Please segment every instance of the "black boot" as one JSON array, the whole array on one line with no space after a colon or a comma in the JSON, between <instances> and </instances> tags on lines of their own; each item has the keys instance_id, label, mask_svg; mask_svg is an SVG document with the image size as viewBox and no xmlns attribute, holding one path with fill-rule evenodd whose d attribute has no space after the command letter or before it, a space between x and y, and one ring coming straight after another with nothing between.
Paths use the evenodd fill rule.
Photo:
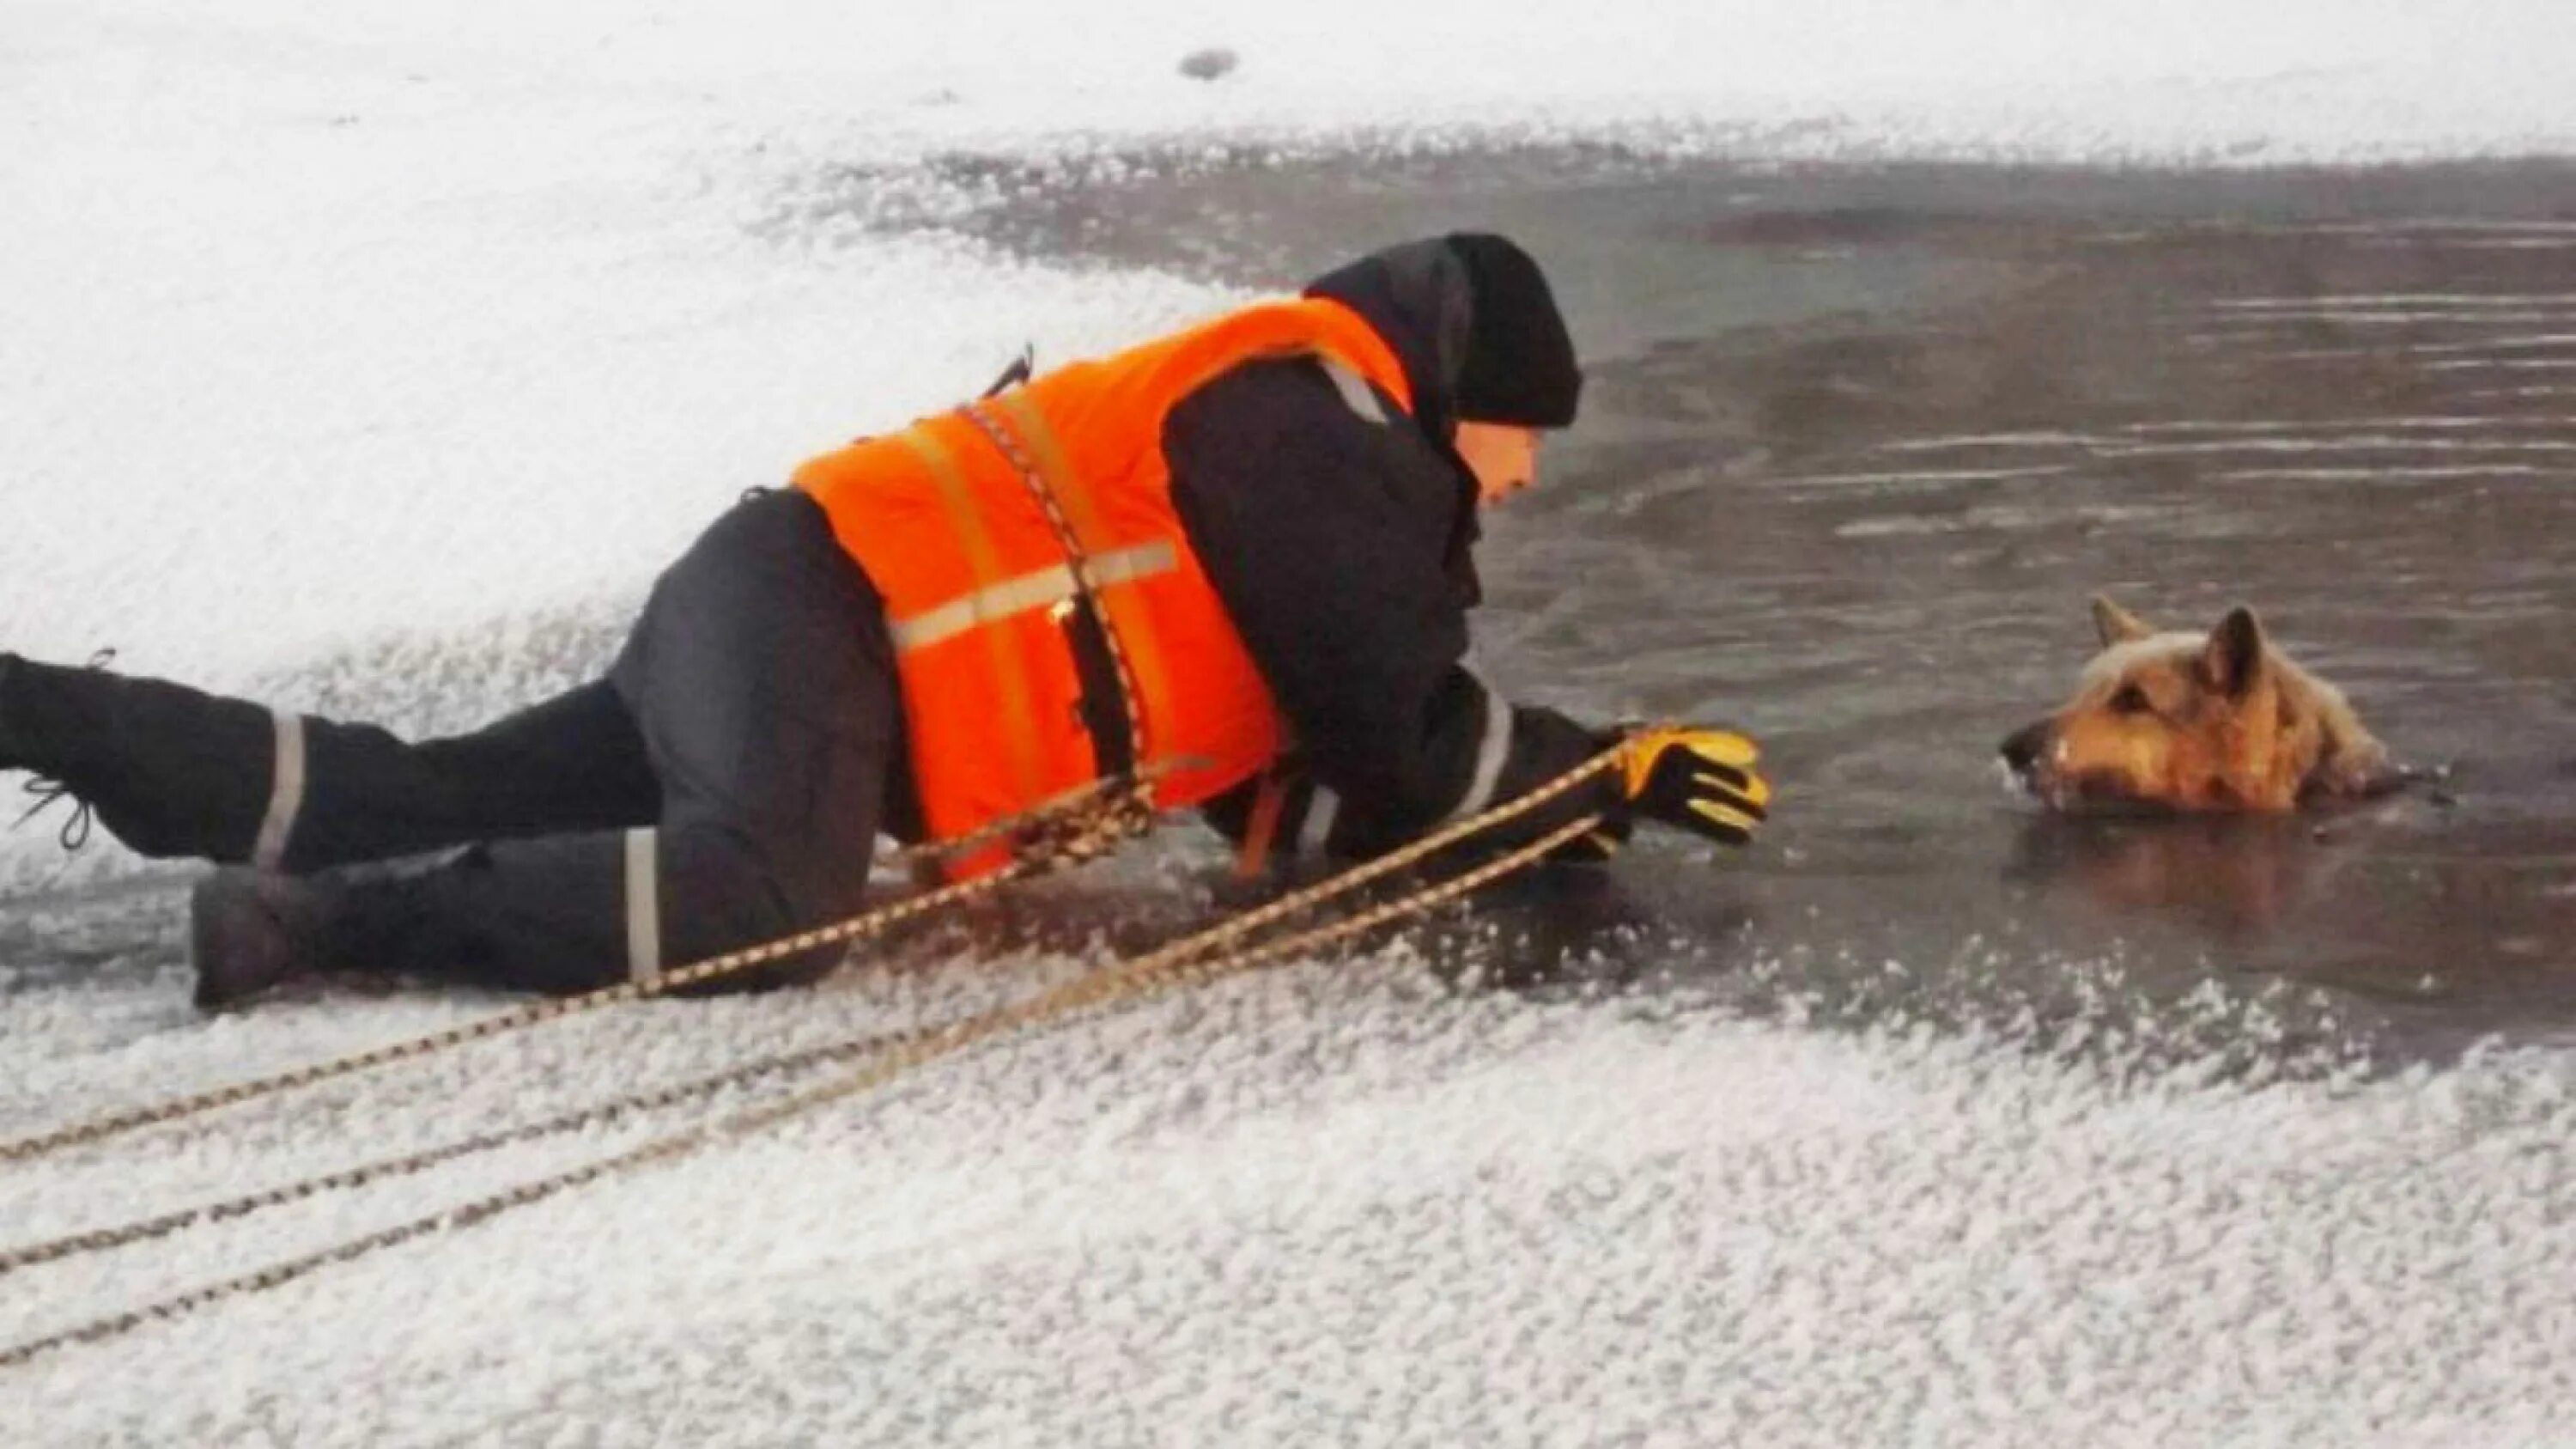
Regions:
<instances>
[{"instance_id":1,"label":"black boot","mask_svg":"<svg viewBox=\"0 0 2576 1449\"><path fill-rule=\"evenodd\" d=\"M630 833L603 832L483 845L400 862L337 867L297 878L230 867L201 881L192 895L192 944L198 1007L220 1011L292 983L332 977L397 977L559 995L584 993L821 922L786 916L771 888L728 850L702 851L668 841L640 887ZM812 981L836 965L841 949L826 946L688 989L690 995L766 989ZM649 930L629 908L629 890L649 889ZM638 932L653 937L656 949L638 958Z\"/></svg>"},{"instance_id":2,"label":"black boot","mask_svg":"<svg viewBox=\"0 0 2576 1449\"><path fill-rule=\"evenodd\" d=\"M245 867L223 867L196 884L191 893L191 943L195 1005L210 1012L243 1005L283 988L330 978L409 978L569 994L611 983L622 971L621 885L612 858L573 839L502 847L510 864L497 865L494 847L478 846L405 860L338 867L297 877Z\"/></svg>"},{"instance_id":3,"label":"black boot","mask_svg":"<svg viewBox=\"0 0 2576 1449\"><path fill-rule=\"evenodd\" d=\"M6 703L16 690L15 676L26 667L26 661L14 654L0 652L0 772L36 770L38 756L28 727Z\"/></svg>"},{"instance_id":4,"label":"black boot","mask_svg":"<svg viewBox=\"0 0 2576 1449\"><path fill-rule=\"evenodd\" d=\"M290 877L243 867L224 867L195 885L190 902L191 956L197 977L192 998L198 1010L212 1012L239 1006L279 988L327 974L336 963L326 941L336 883Z\"/></svg>"},{"instance_id":5,"label":"black boot","mask_svg":"<svg viewBox=\"0 0 2576 1449\"><path fill-rule=\"evenodd\" d=\"M474 979L467 966L480 955L471 927L441 887L442 874L453 871L461 853L347 867L301 876L237 866L223 866L191 888L191 960L196 973L193 1002L203 1012L228 1010L280 991L330 980L382 986L399 978Z\"/></svg>"},{"instance_id":6,"label":"black boot","mask_svg":"<svg viewBox=\"0 0 2576 1449\"><path fill-rule=\"evenodd\" d=\"M23 770L42 777L30 790L41 797L38 808L66 795L80 801L125 844L146 856L202 856L222 860L246 860L255 846L270 800L278 728L271 710L158 680L121 676L104 670L105 654L85 668L54 666L0 653L0 770ZM76 819L64 842L73 846L85 830Z\"/></svg>"}]
</instances>

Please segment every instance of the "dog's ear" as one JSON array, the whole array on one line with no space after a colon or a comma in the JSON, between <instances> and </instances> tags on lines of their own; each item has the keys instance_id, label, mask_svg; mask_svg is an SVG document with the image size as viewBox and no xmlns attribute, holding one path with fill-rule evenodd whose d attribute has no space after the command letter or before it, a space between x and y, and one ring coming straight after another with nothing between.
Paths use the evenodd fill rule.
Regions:
<instances>
[{"instance_id":1,"label":"dog's ear","mask_svg":"<svg viewBox=\"0 0 2576 1449\"><path fill-rule=\"evenodd\" d=\"M2240 605L2232 609L2210 635L2203 649L2201 668L2207 683L2234 699L2249 692L2260 675L2265 647L2262 629L2252 610Z\"/></svg>"},{"instance_id":2,"label":"dog's ear","mask_svg":"<svg viewBox=\"0 0 2576 1449\"><path fill-rule=\"evenodd\" d=\"M2095 595L2091 601L2091 612L2101 646L2105 648L2149 637L2155 632L2147 623L2127 611L2104 595Z\"/></svg>"}]
</instances>

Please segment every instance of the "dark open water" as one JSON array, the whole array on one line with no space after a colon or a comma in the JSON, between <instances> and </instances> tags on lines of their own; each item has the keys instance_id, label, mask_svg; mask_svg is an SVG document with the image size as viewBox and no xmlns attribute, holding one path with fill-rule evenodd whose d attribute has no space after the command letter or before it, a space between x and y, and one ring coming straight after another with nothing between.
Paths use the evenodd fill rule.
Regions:
<instances>
[{"instance_id":1,"label":"dark open water","mask_svg":"<svg viewBox=\"0 0 2576 1449\"><path fill-rule=\"evenodd\" d=\"M1649 165L1551 154L1379 164L1213 164L1186 178L1020 189L969 226L1025 252L1167 266L1268 286L1381 242L1442 229L1492 226L1524 239L1557 276L1593 376L1582 423L1550 452L1546 485L1492 520L1479 639L1491 665L1525 693L1584 710L1736 721L1765 739L1780 796L1775 826L1740 860L1662 848L1601 881L1530 887L1490 908L1509 974L1652 974L1845 1013L1891 1010L2012 1023L2121 991L2180 1031L2211 984L2280 1003L2278 1028L2420 1058L2483 1036L2576 1040L2576 230L2576 169L2546 165L2245 174L2108 174L1949 168L1814 172ZM2084 600L2105 589L2164 627L2201 627L2245 601L2293 655L2340 685L2402 761L2453 769L2446 789L2298 821L2075 822L2045 819L2001 788L1996 741L2063 697L2093 643Z\"/></svg>"}]
</instances>

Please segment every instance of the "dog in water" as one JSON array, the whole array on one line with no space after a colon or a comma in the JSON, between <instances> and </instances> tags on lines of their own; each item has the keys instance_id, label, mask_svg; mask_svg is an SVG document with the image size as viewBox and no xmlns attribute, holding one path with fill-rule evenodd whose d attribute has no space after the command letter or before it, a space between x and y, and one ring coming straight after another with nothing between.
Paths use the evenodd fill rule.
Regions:
<instances>
[{"instance_id":1,"label":"dog in water","mask_svg":"<svg viewBox=\"0 0 2576 1449\"><path fill-rule=\"evenodd\" d=\"M2085 667L2075 697L2057 712L2011 735L2000 747L2005 764L2021 785L2051 809L2158 809L2188 812L2286 812L2304 804L2380 794L2398 778L2382 746L2364 728L2340 691L2307 673L2270 646L2252 610L2237 606L2208 634L2158 631L2105 597L2091 602L2102 651Z\"/></svg>"}]
</instances>

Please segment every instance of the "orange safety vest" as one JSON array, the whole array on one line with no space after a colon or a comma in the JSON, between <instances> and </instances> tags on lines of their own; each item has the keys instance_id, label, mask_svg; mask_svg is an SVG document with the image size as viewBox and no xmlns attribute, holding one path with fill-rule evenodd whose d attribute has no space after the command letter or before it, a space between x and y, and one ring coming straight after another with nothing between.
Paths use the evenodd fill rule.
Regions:
<instances>
[{"instance_id":1,"label":"orange safety vest","mask_svg":"<svg viewBox=\"0 0 2576 1449\"><path fill-rule=\"evenodd\" d=\"M1192 550L1173 506L1161 438L1169 411L1208 381L1252 359L1315 355L1369 381L1411 411L1410 387L1394 351L1355 311L1327 299L1261 303L1105 358L1071 364L998 396L814 458L795 471L794 484L823 505L836 535L884 597L906 708L914 780L930 837L946 841L1082 789L1103 773L1080 713L1083 680L1065 625L1080 602L1062 533L1072 534L1133 687L1136 764L1163 809L1198 804L1256 775L1281 752L1285 732L1270 692ZM1009 846L996 844L949 861L952 877L982 874L1009 860Z\"/></svg>"}]
</instances>

